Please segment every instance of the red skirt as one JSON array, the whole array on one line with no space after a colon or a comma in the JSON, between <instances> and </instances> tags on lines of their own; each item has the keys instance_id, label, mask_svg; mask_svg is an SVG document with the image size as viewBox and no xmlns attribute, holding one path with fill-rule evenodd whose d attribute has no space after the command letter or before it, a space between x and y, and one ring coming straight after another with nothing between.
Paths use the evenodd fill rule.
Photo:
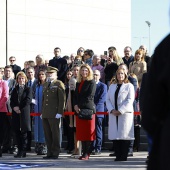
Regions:
<instances>
[{"instance_id":1,"label":"red skirt","mask_svg":"<svg viewBox=\"0 0 170 170\"><path fill-rule=\"evenodd\" d=\"M96 139L95 124L95 114L93 114L93 116L92 120L87 120L79 119L77 115L76 117L76 139L80 141L92 141Z\"/></svg>"}]
</instances>

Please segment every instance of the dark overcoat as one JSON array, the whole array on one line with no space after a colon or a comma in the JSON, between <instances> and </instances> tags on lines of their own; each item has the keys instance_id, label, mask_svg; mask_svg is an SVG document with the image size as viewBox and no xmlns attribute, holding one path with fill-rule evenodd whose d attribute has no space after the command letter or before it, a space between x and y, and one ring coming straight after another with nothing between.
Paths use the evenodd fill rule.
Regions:
<instances>
[{"instance_id":1,"label":"dark overcoat","mask_svg":"<svg viewBox=\"0 0 170 170\"><path fill-rule=\"evenodd\" d=\"M54 67L58 69L58 74L57 72L58 78L59 81L60 79L63 83L65 80L65 79L67 68L67 61L63 58L59 57L61 58L55 58L55 57L49 61L49 66L50 66Z\"/></svg>"},{"instance_id":2,"label":"dark overcoat","mask_svg":"<svg viewBox=\"0 0 170 170\"><path fill-rule=\"evenodd\" d=\"M94 110L94 114L96 112L95 107L94 101L94 97L96 89L96 84L94 80L90 80L88 81L86 80L83 85L81 90L80 93L78 91L80 83L77 82L76 85L75 96L74 101L74 105L79 105L77 106L81 109L89 109Z\"/></svg>"},{"instance_id":3,"label":"dark overcoat","mask_svg":"<svg viewBox=\"0 0 170 170\"><path fill-rule=\"evenodd\" d=\"M142 97L142 122L143 126L153 139L153 143L152 148L149 159L148 170L170 170L170 131L169 133L170 125L170 50L169 46L170 42L170 33L156 48L151 62L150 69L147 75L146 85L144 85L144 89L142 89L143 96Z\"/></svg>"},{"instance_id":4,"label":"dark overcoat","mask_svg":"<svg viewBox=\"0 0 170 170\"><path fill-rule=\"evenodd\" d=\"M19 103L18 97L19 85L17 85L12 92L11 96L10 103L12 110L12 126L14 129L15 130L27 131L31 131L30 114L30 106L32 99L32 89L26 86L25 85L23 93L21 97L21 101ZM21 113L22 114L17 114L13 109L15 106L19 106Z\"/></svg>"}]
</instances>

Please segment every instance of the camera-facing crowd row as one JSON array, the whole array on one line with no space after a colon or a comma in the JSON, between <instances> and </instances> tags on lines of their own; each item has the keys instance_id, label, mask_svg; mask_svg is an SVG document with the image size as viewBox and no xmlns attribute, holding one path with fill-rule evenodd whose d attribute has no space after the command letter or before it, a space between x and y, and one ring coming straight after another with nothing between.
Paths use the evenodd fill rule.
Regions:
<instances>
[{"instance_id":1,"label":"camera-facing crowd row","mask_svg":"<svg viewBox=\"0 0 170 170\"><path fill-rule=\"evenodd\" d=\"M44 62L42 55L37 55L35 61L25 61L23 71L21 67L15 64L16 60L14 56L9 57L10 64L0 69L0 96L1 100L0 117L0 126L3 127L0 131L0 157L2 153L9 152L13 153L14 146L17 145L18 150L15 156L16 158L26 157L26 152L31 150L32 132L32 125L34 130L35 151L39 155L48 154L42 158L47 159L57 159L59 155L62 139L60 121L63 120L64 135L67 135L68 153L72 153L72 156L79 155L79 146L80 140L82 145L80 160L88 160L91 154L100 154L102 145L103 135L102 127L104 116L103 114L98 115L97 112L108 112L108 138L113 141L115 153L109 155L116 155L115 161L126 161L128 154L133 156L133 148L138 151L140 140L140 116L134 116L133 111L140 111L139 104L139 98L140 86L143 74L149 69L150 58L147 54L146 46L141 45L133 57L131 47L128 46L124 48L125 57L121 58L118 54L116 48L112 46L108 48L108 54L99 56L94 54L93 50L80 47L75 55L60 57L61 50L58 46L54 50L54 58L48 61ZM72 112L76 114L67 116L63 115L64 111ZM30 113L39 113L41 116L30 117ZM88 115L92 113L89 118L84 118L83 114ZM12 113L12 117L7 115L8 112Z\"/></svg>"}]
</instances>

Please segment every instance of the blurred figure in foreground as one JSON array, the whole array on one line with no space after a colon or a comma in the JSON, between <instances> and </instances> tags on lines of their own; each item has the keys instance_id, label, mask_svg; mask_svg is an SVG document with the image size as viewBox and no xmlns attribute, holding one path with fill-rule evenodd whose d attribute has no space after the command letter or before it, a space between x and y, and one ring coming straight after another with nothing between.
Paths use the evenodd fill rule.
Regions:
<instances>
[{"instance_id":1,"label":"blurred figure in foreground","mask_svg":"<svg viewBox=\"0 0 170 170\"><path fill-rule=\"evenodd\" d=\"M170 55L169 57L170 51L169 47L170 39L170 35L168 35L156 48L152 59L150 69L147 76L147 80L143 90L144 91L143 96L144 99L142 105L142 124L145 129L151 136L153 140L151 152L149 156L148 170L170 170L170 156L169 158L170 148L169 146L170 142L170 135L169 131L170 125L170 83L169 75L170 69Z\"/></svg>"}]
</instances>

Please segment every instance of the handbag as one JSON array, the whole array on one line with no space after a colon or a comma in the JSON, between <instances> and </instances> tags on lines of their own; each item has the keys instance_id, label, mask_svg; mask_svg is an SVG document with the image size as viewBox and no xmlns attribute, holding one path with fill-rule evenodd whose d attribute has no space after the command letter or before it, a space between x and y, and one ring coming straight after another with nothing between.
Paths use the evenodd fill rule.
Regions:
<instances>
[{"instance_id":1,"label":"handbag","mask_svg":"<svg viewBox=\"0 0 170 170\"><path fill-rule=\"evenodd\" d=\"M94 113L94 111L89 109L81 109L78 115L78 118L81 119L88 120L92 120L92 116Z\"/></svg>"}]
</instances>

